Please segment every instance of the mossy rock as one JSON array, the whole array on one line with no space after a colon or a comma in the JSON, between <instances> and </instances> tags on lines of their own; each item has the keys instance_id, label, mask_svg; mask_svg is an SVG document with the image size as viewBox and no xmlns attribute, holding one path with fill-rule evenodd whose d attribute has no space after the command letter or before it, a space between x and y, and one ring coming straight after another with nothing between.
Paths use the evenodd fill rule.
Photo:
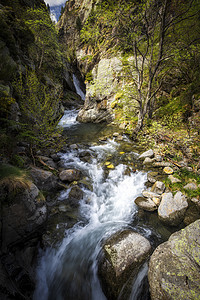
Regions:
<instances>
[{"instance_id":1,"label":"mossy rock","mask_svg":"<svg viewBox=\"0 0 200 300\"><path fill-rule=\"evenodd\" d=\"M184 229L171 235L168 241L158 246L151 257L149 267L149 272L148 274L152 300L161 300L165 299L174 300L191 300L200 299L200 253L199 249L200 241L200 220L198 220L191 224Z\"/></svg>"},{"instance_id":2,"label":"mossy rock","mask_svg":"<svg viewBox=\"0 0 200 300\"><path fill-rule=\"evenodd\" d=\"M100 277L103 287L103 289L108 299L118 299L121 290L126 285L128 281L136 275L139 269L144 262L148 257L151 250L151 246L148 240L139 234L130 230L125 230L121 232L118 232L106 241L103 247L99 264L99 273Z\"/></svg>"}]
</instances>

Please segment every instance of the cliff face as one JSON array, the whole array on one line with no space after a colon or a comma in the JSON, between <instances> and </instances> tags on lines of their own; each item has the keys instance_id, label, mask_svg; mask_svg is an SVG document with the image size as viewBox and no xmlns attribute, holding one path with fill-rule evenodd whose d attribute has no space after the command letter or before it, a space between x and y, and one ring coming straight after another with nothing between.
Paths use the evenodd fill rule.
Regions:
<instances>
[{"instance_id":1,"label":"cliff face","mask_svg":"<svg viewBox=\"0 0 200 300\"><path fill-rule=\"evenodd\" d=\"M89 0L85 1L69 0L66 4L65 11L58 25L61 40L66 48L72 62L76 65L83 76L86 84L86 99L84 107L80 112L78 118L82 122L107 122L115 119L126 127L129 133L136 127L142 128L143 124L151 122L153 114L159 119L163 117L159 112L168 110L167 105L171 106L174 98L177 105L173 112L174 115L181 114L184 120L184 114L191 115L192 105L192 99L198 98L199 90L197 80L199 72L199 64L194 62L199 60L199 47L196 43L199 33L198 9L199 5L197 0L193 3L181 2L179 7L168 0L166 7L162 1L131 1ZM181 112L178 102L182 103L186 101L187 105ZM192 35L188 32L189 26L194 29ZM189 70L189 76L185 75ZM164 23L165 29L161 28ZM173 20L177 20L174 24Z\"/></svg>"},{"instance_id":2,"label":"cliff face","mask_svg":"<svg viewBox=\"0 0 200 300\"><path fill-rule=\"evenodd\" d=\"M11 146L9 140L13 140L12 136L14 135L16 144L19 140L17 136L26 129L19 124L28 124L26 130L33 132L34 124L42 121L37 119L40 114L44 115L50 113L48 118L54 119L56 121L63 115L63 109L62 102L66 106L75 104L82 101L75 93L75 89L69 63L64 59L55 27L50 18L50 16L43 0L21 0L9 1L1 0L0 7L0 96L1 105L0 107L1 129L0 138L3 142L0 144L1 152L3 156L2 160L8 157L8 153L7 149ZM43 107L39 113L39 105L35 105L39 98L41 102L46 98L49 106L45 108L43 103ZM47 121L46 128L51 121ZM53 113L49 112L52 108ZM26 99L30 99L29 103ZM35 136L35 140L39 137Z\"/></svg>"},{"instance_id":3,"label":"cliff face","mask_svg":"<svg viewBox=\"0 0 200 300\"><path fill-rule=\"evenodd\" d=\"M66 4L64 13L58 23L59 32L61 40L69 55L71 55L71 59L85 79L86 87L86 95L85 104L79 113L78 118L79 122L92 122L96 123L103 122L111 122L114 118L113 112L111 108L111 104L115 98L119 81L119 73L121 70L121 62L120 58L114 55L110 56L104 48L97 48L89 42L88 44L83 41L82 29L88 22L88 20L92 18L98 7L98 5L103 1L99 0L90 0L74 1L68 0ZM95 40L98 43L99 36Z\"/></svg>"}]
</instances>

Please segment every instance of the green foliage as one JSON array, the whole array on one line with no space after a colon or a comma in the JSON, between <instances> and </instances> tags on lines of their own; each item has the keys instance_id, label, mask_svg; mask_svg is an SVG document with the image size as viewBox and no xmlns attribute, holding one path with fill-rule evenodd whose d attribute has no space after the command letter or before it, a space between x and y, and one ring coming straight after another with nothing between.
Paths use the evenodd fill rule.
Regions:
<instances>
[{"instance_id":1,"label":"green foliage","mask_svg":"<svg viewBox=\"0 0 200 300\"><path fill-rule=\"evenodd\" d=\"M179 190L185 194L190 198L195 197L199 197L200 193L200 189L199 187L195 190L185 189L184 187L187 183L192 182L196 183L197 185L200 184L200 176L194 172L189 171L185 168L181 168L181 169L177 171L174 173L174 177L175 177L181 180L181 182L175 183L172 184L170 180L167 177L165 180L165 185L174 193L178 190Z\"/></svg>"},{"instance_id":2,"label":"green foliage","mask_svg":"<svg viewBox=\"0 0 200 300\"><path fill-rule=\"evenodd\" d=\"M59 142L61 130L57 125L58 121L55 114L59 108L60 99L59 90L51 92L51 90L47 91L47 88L40 83L34 71L27 71L25 78L23 80L22 73L15 83L15 90L17 94L20 98L20 106L22 113L24 123L19 124L22 126L21 137L29 142L33 146L40 148L54 147L58 150L61 145ZM51 138L57 134L58 138Z\"/></svg>"},{"instance_id":3,"label":"green foliage","mask_svg":"<svg viewBox=\"0 0 200 300\"><path fill-rule=\"evenodd\" d=\"M117 20L116 15L118 15L119 10L121 1L112 1L104 0L99 2L91 12L88 18L81 29L80 36L81 42L87 45L92 46L95 52L99 50L105 49L113 52L115 50L110 47L116 46L113 44L114 38L112 35L113 28Z\"/></svg>"},{"instance_id":4,"label":"green foliage","mask_svg":"<svg viewBox=\"0 0 200 300\"><path fill-rule=\"evenodd\" d=\"M61 13L59 19L60 20L65 10L65 7L63 5L61 8Z\"/></svg>"},{"instance_id":5,"label":"green foliage","mask_svg":"<svg viewBox=\"0 0 200 300\"><path fill-rule=\"evenodd\" d=\"M82 23L80 17L78 16L76 20L76 27L78 31L81 31L82 27Z\"/></svg>"},{"instance_id":6,"label":"green foliage","mask_svg":"<svg viewBox=\"0 0 200 300\"><path fill-rule=\"evenodd\" d=\"M92 70L88 72L85 77L85 81L88 82L92 82L93 80Z\"/></svg>"},{"instance_id":7,"label":"green foliage","mask_svg":"<svg viewBox=\"0 0 200 300\"><path fill-rule=\"evenodd\" d=\"M1 164L0 167L0 180L1 180L7 177L12 176L20 176L22 175L22 171L18 168L11 165Z\"/></svg>"},{"instance_id":8,"label":"green foliage","mask_svg":"<svg viewBox=\"0 0 200 300\"><path fill-rule=\"evenodd\" d=\"M54 78L54 80L58 80L62 73L62 57L60 49L57 38L57 33L55 27L52 22L48 13L45 9L37 8L39 9L27 9L25 16L25 24L29 27L33 34L35 38L35 42L30 48L31 54L33 58L38 69L42 69L45 73L49 74L51 78Z\"/></svg>"},{"instance_id":9,"label":"green foliage","mask_svg":"<svg viewBox=\"0 0 200 300\"><path fill-rule=\"evenodd\" d=\"M158 99L154 99L160 89L162 88L170 93L175 89L176 95L172 97L166 107L158 112L163 119L163 123L166 123L171 128L179 126L186 119L191 108L193 93L199 93L200 67L200 52L199 35L200 23L199 18L200 4L198 0L190 1L158 1L154 0L132 1L111 1L103 0L98 3L92 11L89 17L81 29L81 41L96 51L116 53L118 50L124 54L123 61L123 78L126 83L131 83L132 87L128 85L123 93L126 99L120 99L124 107L129 108L124 113L129 119L132 112L134 118L139 109L141 118L151 118L156 107L161 106Z\"/></svg>"},{"instance_id":10,"label":"green foliage","mask_svg":"<svg viewBox=\"0 0 200 300\"><path fill-rule=\"evenodd\" d=\"M25 163L24 159L20 156L15 154L15 156L14 154L11 160L11 163L15 166L20 167L18 168L23 168Z\"/></svg>"}]
</instances>

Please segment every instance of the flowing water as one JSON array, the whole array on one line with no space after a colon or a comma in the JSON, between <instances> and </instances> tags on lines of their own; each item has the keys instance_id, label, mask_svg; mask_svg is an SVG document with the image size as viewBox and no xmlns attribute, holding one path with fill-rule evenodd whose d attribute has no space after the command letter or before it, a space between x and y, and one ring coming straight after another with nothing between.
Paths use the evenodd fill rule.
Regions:
<instances>
[{"instance_id":1,"label":"flowing water","mask_svg":"<svg viewBox=\"0 0 200 300\"><path fill-rule=\"evenodd\" d=\"M140 232L149 239L154 235L151 228L142 224L133 225L138 217L138 211L133 199L139 196L144 188L146 180L146 173L141 171L133 171L132 161L137 162L138 155L133 151L129 151L129 158L126 164L121 149L121 145L113 139L109 139L100 143L89 143L85 145L78 144L78 147L68 147L65 153L61 153L61 158L66 168L75 168L81 170L85 179L92 187L83 186L84 197L80 202L79 210L80 220L71 228L66 230L64 239L54 248L49 248L41 257L37 273L37 287L34 296L34 300L66 300L105 300L107 299L102 290L98 276L98 256L101 250L102 241L119 230L126 228L132 228ZM89 139L83 124L78 124L75 119L76 111L68 111L61 121L62 126L74 134L72 141L76 138L80 143L80 135L76 133L79 129L85 141ZM149 299L146 294L142 299L142 284L147 273L147 264L145 264L140 271L137 277L133 283L133 288L126 300ZM60 203L68 196L69 190L61 192L59 199ZM81 159L81 154L86 148L89 158L86 162ZM114 164L115 169L109 169L104 165L108 160ZM93 134L97 135L102 127L93 127ZM127 175L127 166L130 162L129 172Z\"/></svg>"},{"instance_id":2,"label":"flowing water","mask_svg":"<svg viewBox=\"0 0 200 300\"><path fill-rule=\"evenodd\" d=\"M73 81L76 91L76 93L83 99L81 100L85 100L85 95L81 88L80 83L77 77L75 77L77 76L73 74Z\"/></svg>"}]
</instances>

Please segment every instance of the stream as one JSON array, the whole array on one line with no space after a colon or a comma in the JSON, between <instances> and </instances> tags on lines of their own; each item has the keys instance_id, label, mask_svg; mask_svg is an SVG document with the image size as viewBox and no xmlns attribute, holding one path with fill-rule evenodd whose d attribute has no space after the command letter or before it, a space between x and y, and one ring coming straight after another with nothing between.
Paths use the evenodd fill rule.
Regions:
<instances>
[{"instance_id":1,"label":"stream","mask_svg":"<svg viewBox=\"0 0 200 300\"><path fill-rule=\"evenodd\" d=\"M138 158L137 147L126 137L120 142L112 136L114 128L100 124L79 124L76 120L76 109L66 112L59 125L63 126L69 145L64 152L59 155L65 168L74 168L80 170L84 177L84 183L81 187L83 195L78 208L78 220L69 229L66 218L66 228L62 239L42 252L37 271L37 286L34 295L34 300L107 300L102 290L98 275L98 257L101 250L102 242L116 232L122 229L131 228L146 237L154 247L167 238L171 233L159 223L156 213L141 213L134 203L134 199L141 194L147 181L147 172L142 170ZM144 292L143 281L147 278L148 264L144 263L132 285L132 290L127 300L150 299L148 291ZM67 210L65 202L70 192L70 188L60 192L59 199L60 207ZM58 222L55 226L57 231L62 224ZM108 167L109 163L113 165L113 169ZM85 154L89 159L83 159ZM112 137L106 139L104 135Z\"/></svg>"}]
</instances>

